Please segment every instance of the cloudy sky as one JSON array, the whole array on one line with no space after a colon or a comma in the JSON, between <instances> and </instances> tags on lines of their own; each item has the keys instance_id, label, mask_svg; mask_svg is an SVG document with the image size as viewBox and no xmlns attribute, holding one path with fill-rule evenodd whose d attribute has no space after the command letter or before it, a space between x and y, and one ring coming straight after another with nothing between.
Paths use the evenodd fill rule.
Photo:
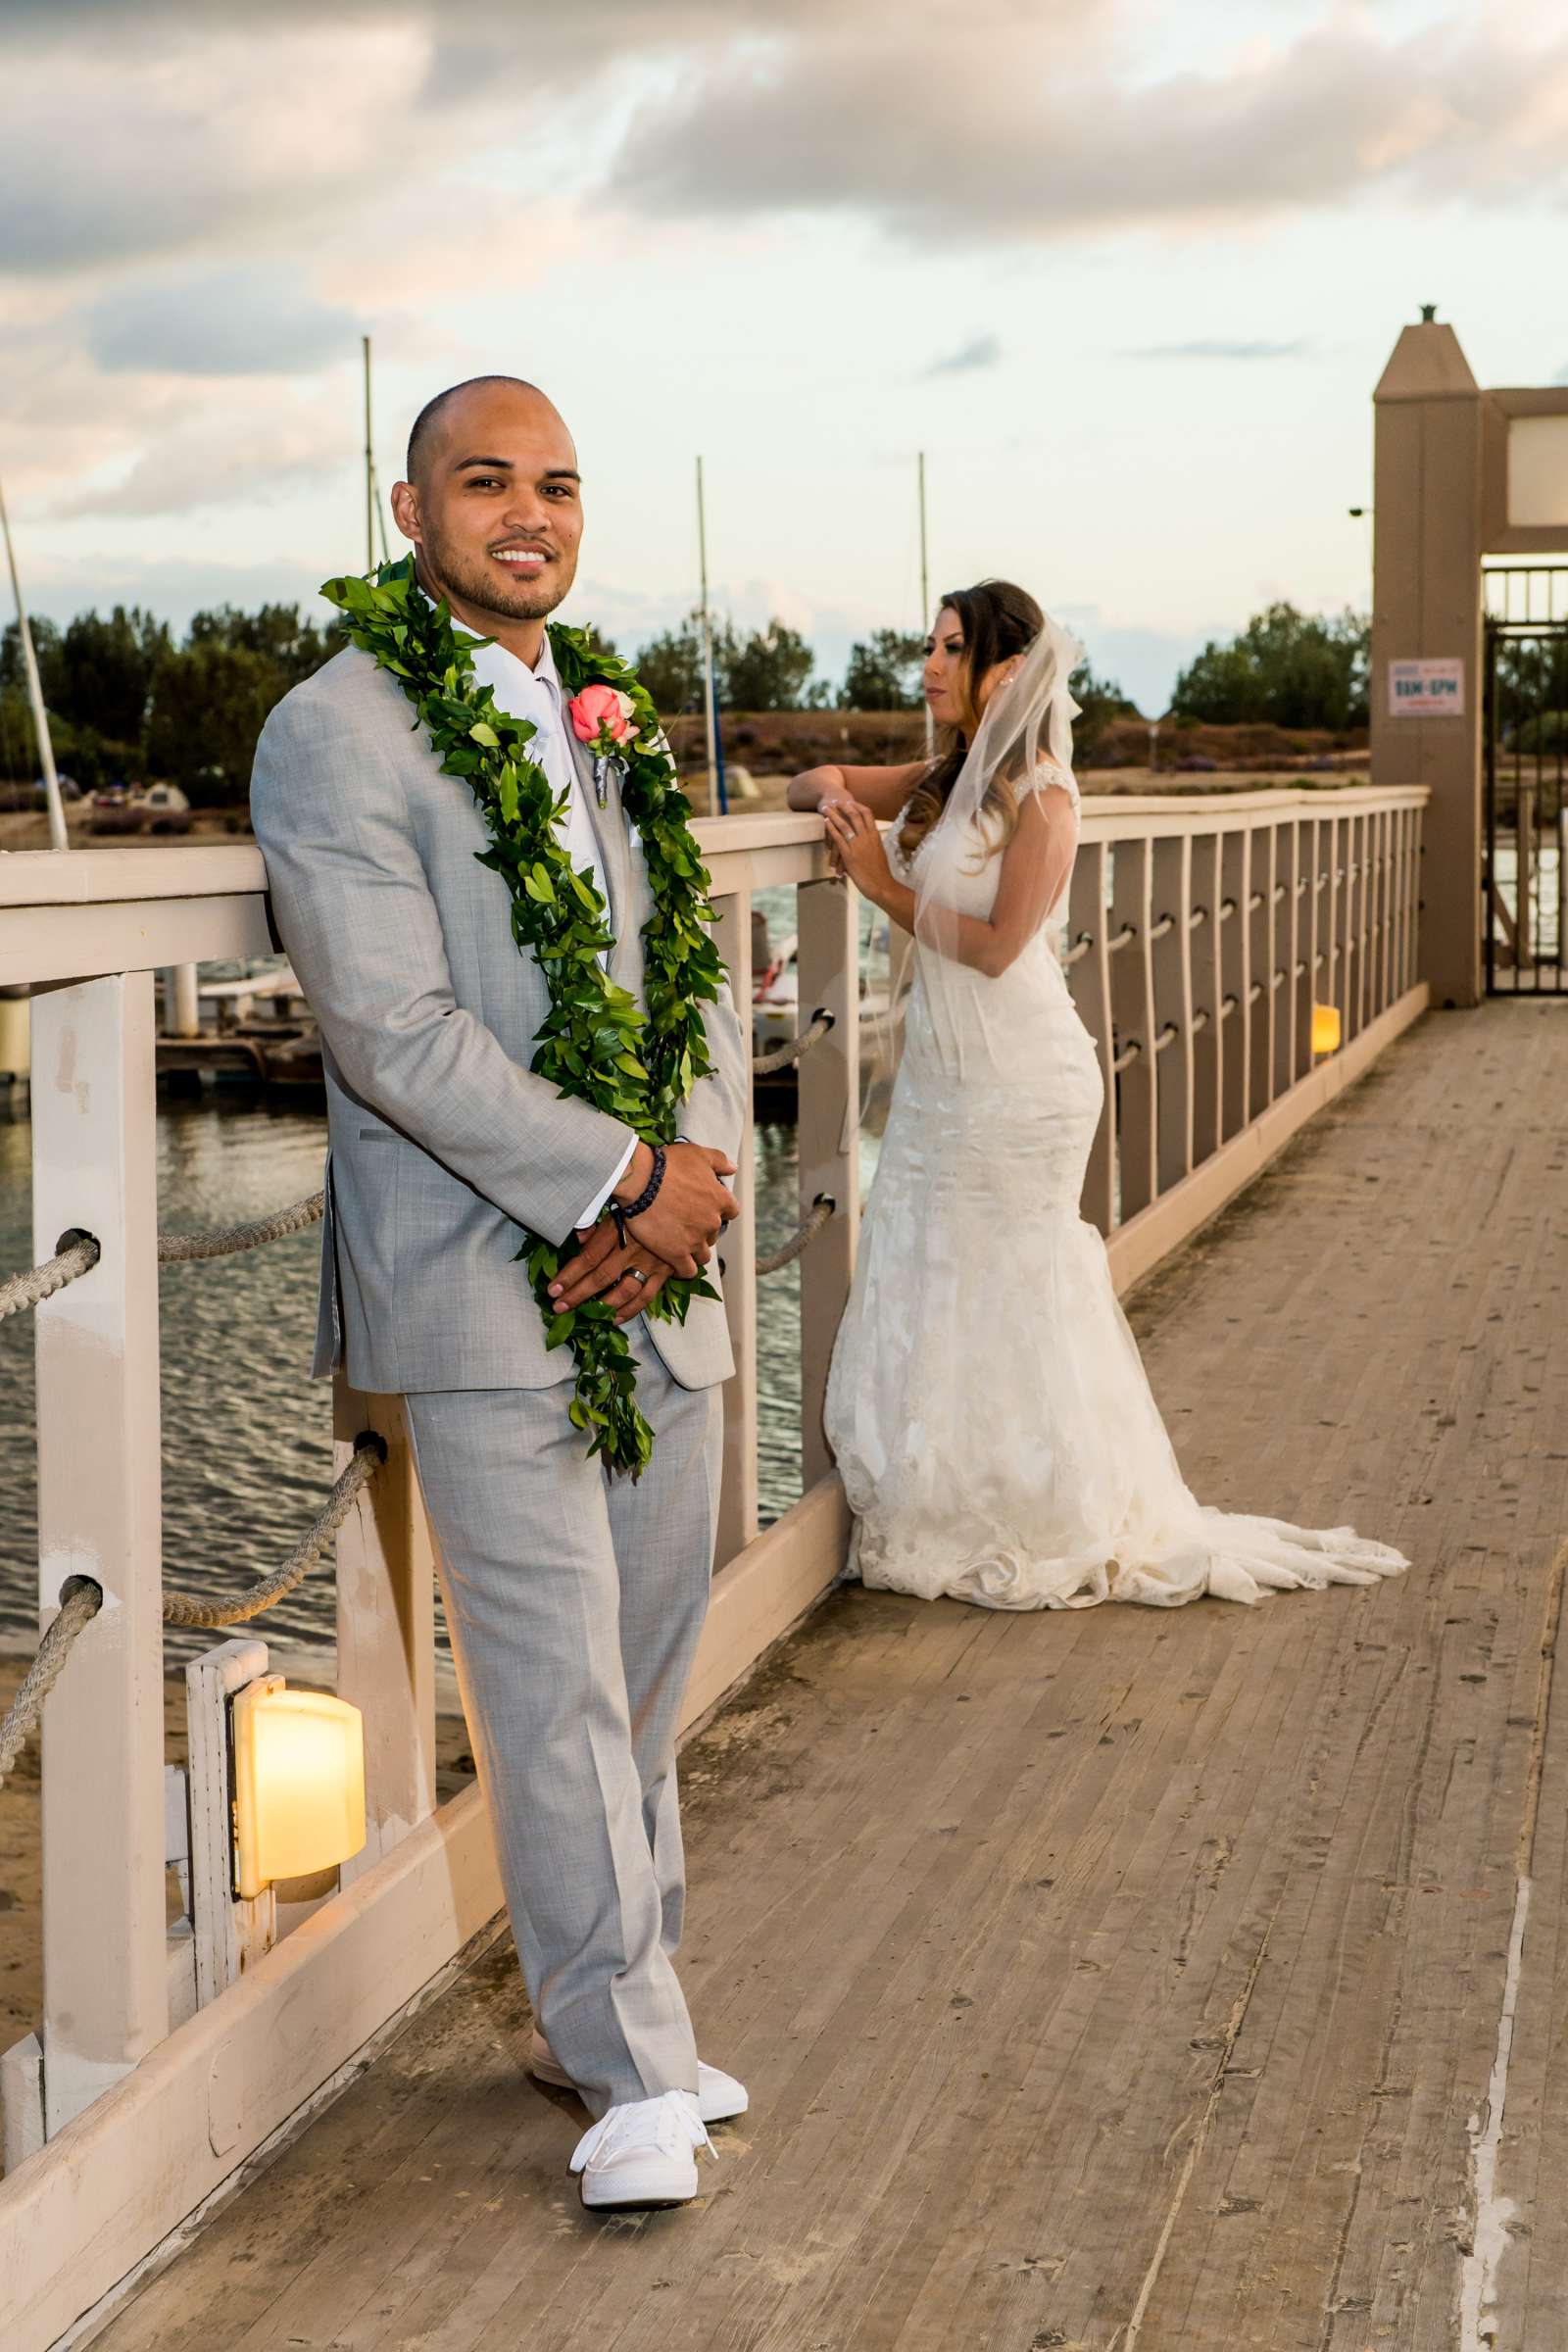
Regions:
<instances>
[{"instance_id":1,"label":"cloudy sky","mask_svg":"<svg viewBox=\"0 0 1568 2352\"><path fill-rule=\"evenodd\" d=\"M1323 610L1366 601L1368 557L1369 392L1400 325L1435 299L1486 383L1553 382L1568 374L1564 195L1568 195L1568 18L1516 0L447 0L445 5L277 0L0 0L0 460L32 603L57 617L122 598L182 620L203 602L310 598L321 576L364 562L360 335L375 338L377 466L390 485L413 410L447 381L488 368L530 374L553 392L578 436L589 526L573 617L597 619L628 649L690 606L697 575L692 459L705 455L715 598L747 623L776 612L810 635L831 671L859 631L919 624L914 456L927 452L933 587L1000 570L1030 584L1151 709L1194 647L1278 594Z\"/></svg>"}]
</instances>

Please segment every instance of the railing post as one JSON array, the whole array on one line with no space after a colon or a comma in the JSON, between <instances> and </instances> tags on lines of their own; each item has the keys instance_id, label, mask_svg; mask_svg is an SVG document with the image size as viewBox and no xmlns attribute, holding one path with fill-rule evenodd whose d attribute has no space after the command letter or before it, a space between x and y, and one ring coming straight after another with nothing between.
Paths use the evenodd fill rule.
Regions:
<instances>
[{"instance_id":1,"label":"railing post","mask_svg":"<svg viewBox=\"0 0 1568 2352\"><path fill-rule=\"evenodd\" d=\"M742 1212L722 1241L724 1298L736 1372L725 1393L724 1450L715 1567L723 1566L752 1541L760 1526L757 1411L757 1333L754 1125L752 1092L748 1086L743 1133L737 1154L740 1169L732 1185ZM752 900L749 889L716 898L715 941L725 963L749 1056L753 1049ZM811 1011L803 994L798 1010L803 1027ZM827 1050L831 1037L815 1050Z\"/></svg>"},{"instance_id":2,"label":"railing post","mask_svg":"<svg viewBox=\"0 0 1568 2352\"><path fill-rule=\"evenodd\" d=\"M1313 823L1303 816L1292 816L1286 843L1286 873L1291 883L1291 921L1286 926L1286 975L1284 1001L1284 1028L1286 1047L1281 1093L1312 1069L1312 974L1307 963L1307 930L1309 926L1309 898L1312 894L1312 858L1308 858Z\"/></svg>"},{"instance_id":3,"label":"railing post","mask_svg":"<svg viewBox=\"0 0 1568 2352\"><path fill-rule=\"evenodd\" d=\"M85 1575L103 1587L103 1607L79 1640L45 1709L43 1731L42 1863L44 2117L49 2137L128 2071L168 2034L164 1845L164 1736L154 1011L154 977L144 970L41 990L32 1001L33 1229L37 1257L51 1255L68 1230L90 1231L102 1248L95 1267L36 1309L40 1629L54 1620L66 1579Z\"/></svg>"},{"instance_id":4,"label":"railing post","mask_svg":"<svg viewBox=\"0 0 1568 2352\"><path fill-rule=\"evenodd\" d=\"M1222 1137L1227 1141L1244 1128L1255 1111L1250 1098L1251 1008L1250 998L1251 971L1250 901L1251 869L1250 830L1245 822L1223 836L1221 846L1221 898L1232 910L1223 919L1220 965L1222 988Z\"/></svg>"},{"instance_id":5,"label":"railing post","mask_svg":"<svg viewBox=\"0 0 1568 2352\"><path fill-rule=\"evenodd\" d=\"M1250 1027L1249 1118L1256 1118L1274 1098L1273 1045L1277 990L1273 982L1276 969L1275 828L1271 819L1250 823L1249 887L1247 926L1250 947L1250 976L1248 990L1252 1015Z\"/></svg>"},{"instance_id":6,"label":"railing post","mask_svg":"<svg viewBox=\"0 0 1568 2352\"><path fill-rule=\"evenodd\" d=\"M1141 1051L1120 1074L1118 1131L1120 1187L1119 1221L1125 1222L1153 1200L1157 1192L1155 1106L1157 1082L1154 1040L1155 1029L1150 934L1152 922L1150 842L1146 839L1118 840L1113 854L1111 930L1113 940L1130 926L1136 935L1111 956L1110 999L1117 1056L1136 1041Z\"/></svg>"},{"instance_id":7,"label":"railing post","mask_svg":"<svg viewBox=\"0 0 1568 2352\"><path fill-rule=\"evenodd\" d=\"M1370 842L1368 817L1363 813L1352 820L1352 832L1356 846L1355 856L1354 935L1355 942L1353 994L1354 1031L1358 1034L1365 1021L1366 973L1368 956L1368 893L1370 881Z\"/></svg>"},{"instance_id":8,"label":"railing post","mask_svg":"<svg viewBox=\"0 0 1568 2352\"><path fill-rule=\"evenodd\" d=\"M1323 821L1315 814L1303 820L1301 840L1301 875L1307 885L1301 901L1302 915L1298 934L1300 956L1306 966L1299 988L1296 1076L1299 1078L1312 1069L1312 1005L1321 999L1320 965L1325 909L1324 889L1325 854Z\"/></svg>"},{"instance_id":9,"label":"railing post","mask_svg":"<svg viewBox=\"0 0 1568 2352\"><path fill-rule=\"evenodd\" d=\"M1188 917L1192 906L1193 836L1185 833L1156 840L1152 846L1152 905L1156 927L1169 918L1171 927L1152 943L1152 1017L1154 1033L1149 1051L1157 1057L1157 1185L1162 1194L1184 1178L1193 1167L1193 1087L1194 1067L1192 944ZM1168 1024L1176 1032L1161 1043Z\"/></svg>"},{"instance_id":10,"label":"railing post","mask_svg":"<svg viewBox=\"0 0 1568 2352\"><path fill-rule=\"evenodd\" d=\"M833 1198L836 1213L806 1250L801 1265L802 1457L803 1491L808 1492L831 1467L822 1422L822 1407L834 1339L849 1296L858 1225L858 899L843 882L828 879L801 884L798 890L799 1010L803 1027L818 1006L833 1014L834 1026L800 1062L798 1088L799 1194L803 1217L820 1194Z\"/></svg>"},{"instance_id":11,"label":"railing post","mask_svg":"<svg viewBox=\"0 0 1568 2352\"><path fill-rule=\"evenodd\" d=\"M1339 1008L1342 1016L1342 1034L1348 1038L1349 1028L1347 966L1342 945L1346 929L1346 912L1350 856L1348 818L1336 813L1329 820L1329 840L1326 929L1324 937L1326 986L1323 1000Z\"/></svg>"},{"instance_id":12,"label":"railing post","mask_svg":"<svg viewBox=\"0 0 1568 2352\"><path fill-rule=\"evenodd\" d=\"M1081 938L1089 942L1087 955L1069 968L1069 983L1074 1004L1095 1045L1103 1084L1103 1107L1090 1151L1081 1199L1081 1214L1107 1238L1116 1220L1116 1091L1112 1070L1109 963L1107 945L1106 871L1108 851L1105 843L1095 840L1080 847L1070 885L1068 931L1069 952Z\"/></svg>"},{"instance_id":13,"label":"railing post","mask_svg":"<svg viewBox=\"0 0 1568 2352\"><path fill-rule=\"evenodd\" d=\"M1222 1133L1223 997L1222 972L1223 924L1220 910L1223 896L1219 835L1203 834L1195 839L1192 854L1190 913L1203 907L1205 919L1191 932L1190 975L1191 1017L1195 1025L1192 1052L1193 1119L1192 1146L1194 1164L1200 1164L1218 1149Z\"/></svg>"},{"instance_id":14,"label":"railing post","mask_svg":"<svg viewBox=\"0 0 1568 2352\"><path fill-rule=\"evenodd\" d=\"M348 1466L358 1435L372 1429L388 1444L387 1461L359 1495L337 1538L336 1615L338 1694L359 1708L364 1715L367 1828L366 1846L341 1866L340 1883L346 1886L375 1863L434 1809L435 1790L434 1556L400 1396L354 1392L339 1373L333 1386L334 1478Z\"/></svg>"}]
</instances>

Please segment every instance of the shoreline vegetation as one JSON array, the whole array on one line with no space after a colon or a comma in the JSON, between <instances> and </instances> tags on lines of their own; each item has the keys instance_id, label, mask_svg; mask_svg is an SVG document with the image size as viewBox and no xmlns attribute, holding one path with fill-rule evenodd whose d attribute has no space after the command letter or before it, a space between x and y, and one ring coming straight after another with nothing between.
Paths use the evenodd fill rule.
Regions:
<instances>
[{"instance_id":1,"label":"shoreline vegetation","mask_svg":"<svg viewBox=\"0 0 1568 2352\"><path fill-rule=\"evenodd\" d=\"M1087 796L1245 791L1291 785L1366 782L1370 763L1365 730L1288 729L1262 723L1224 725L1167 719L1160 724L1151 767L1151 725L1139 717L1109 720L1077 772ZM837 761L871 764L915 760L924 755L924 713L915 710L870 711L809 710L724 712L723 745L731 814L783 810L789 777L800 769ZM192 808L176 830L149 822L128 830L122 809L96 808L90 796L67 802L66 814L73 846L172 846L252 838L244 798L231 804ZM45 849L50 845L43 799L15 784L0 787L0 852ZM699 714L672 720L667 727L681 781L699 818L709 814L705 734Z\"/></svg>"},{"instance_id":2,"label":"shoreline vegetation","mask_svg":"<svg viewBox=\"0 0 1568 2352\"><path fill-rule=\"evenodd\" d=\"M33 632L42 694L67 797L90 834L179 838L218 818L220 830L241 831L255 744L270 709L340 650L340 630L295 605L270 604L250 612L225 606L195 613L182 637L142 608L82 612L64 627L40 618ZM1369 621L1348 611L1333 620L1277 601L1227 642L1210 641L1173 683L1168 711L1152 719L1086 656L1074 670L1077 768L1094 790L1126 790L1139 769L1162 775L1225 774L1276 781L1279 769L1332 768L1361 750L1368 714ZM779 806L788 773L840 759L870 764L918 758L924 747L923 634L882 628L854 645L840 681L817 673L812 646L776 616L747 635L716 613L710 631L712 688L737 803ZM704 615L696 612L630 654L641 683L665 721L683 781L706 771ZM16 622L0 632L0 810L24 817L35 812L38 755ZM622 652L586 621L582 636L607 655Z\"/></svg>"}]
</instances>

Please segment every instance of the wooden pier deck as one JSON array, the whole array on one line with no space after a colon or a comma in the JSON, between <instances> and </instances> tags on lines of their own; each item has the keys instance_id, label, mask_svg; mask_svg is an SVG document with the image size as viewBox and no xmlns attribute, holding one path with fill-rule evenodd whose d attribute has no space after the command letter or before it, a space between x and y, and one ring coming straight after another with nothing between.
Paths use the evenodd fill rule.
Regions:
<instances>
[{"instance_id":1,"label":"wooden pier deck","mask_svg":"<svg viewBox=\"0 0 1568 2352\"><path fill-rule=\"evenodd\" d=\"M1476 2345L1482 2296L1498 2345L1542 2352L1568 2340L1568 2099L1552 2029L1560 2012L1568 1721L1549 1705L1568 1506L1568 1004L1501 1004L1427 1019L1302 1135L1241 1202L1142 1288L1132 1317L1191 1481L1206 1498L1360 1528L1402 1544L1415 1567L1396 1584L1231 1607L1011 1617L846 1591L829 1601L686 1753L693 1906L684 1972L706 2049L750 2080L755 2103L691 2212L607 2227L582 2217L564 2169L582 2112L522 2075L528 2017L507 1937L495 1937L389 2039L360 2078L125 2303L94 2339L114 2352L1207 2352L1249 2346L1330 2352Z\"/></svg>"}]
</instances>

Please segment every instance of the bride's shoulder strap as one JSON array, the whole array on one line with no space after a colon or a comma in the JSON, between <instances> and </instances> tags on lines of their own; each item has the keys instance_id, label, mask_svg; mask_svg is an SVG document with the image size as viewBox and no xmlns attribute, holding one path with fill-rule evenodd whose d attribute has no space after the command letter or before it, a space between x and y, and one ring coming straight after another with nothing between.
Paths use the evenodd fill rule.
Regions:
<instances>
[{"instance_id":1,"label":"bride's shoulder strap","mask_svg":"<svg viewBox=\"0 0 1568 2352\"><path fill-rule=\"evenodd\" d=\"M1041 791L1058 789L1066 793L1075 808L1080 806L1081 798L1078 783L1071 769L1060 763L1048 758L1042 758L1037 763L1030 781L1030 790Z\"/></svg>"}]
</instances>

